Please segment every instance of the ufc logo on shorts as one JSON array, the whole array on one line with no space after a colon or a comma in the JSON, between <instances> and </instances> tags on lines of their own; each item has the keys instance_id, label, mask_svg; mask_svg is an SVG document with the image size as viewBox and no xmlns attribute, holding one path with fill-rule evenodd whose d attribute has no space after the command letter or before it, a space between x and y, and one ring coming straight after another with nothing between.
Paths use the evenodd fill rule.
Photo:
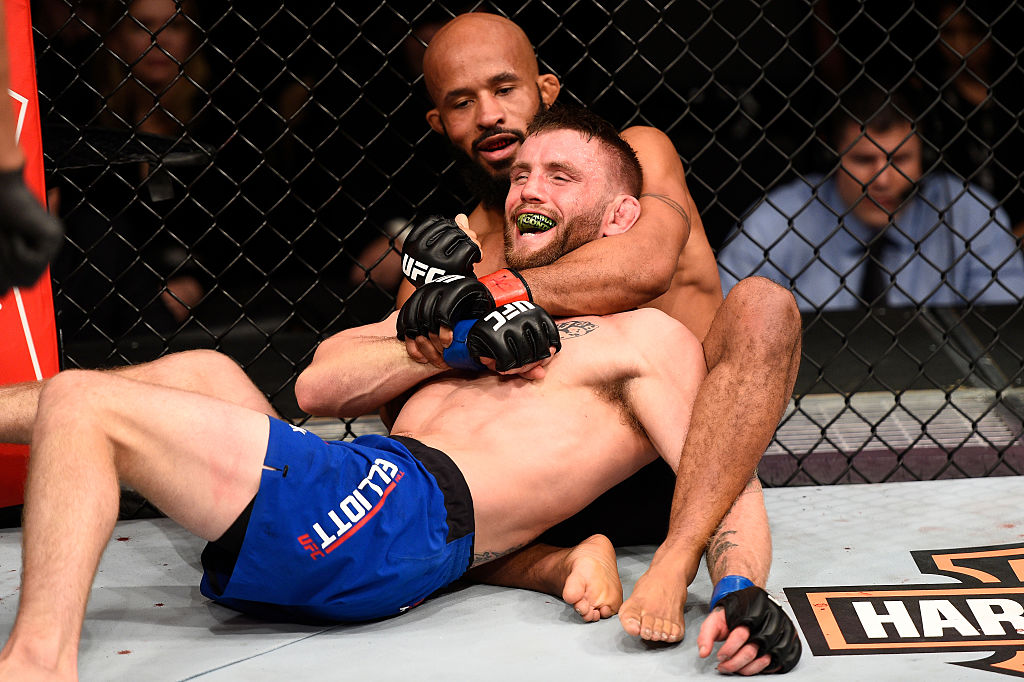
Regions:
<instances>
[{"instance_id":1,"label":"ufc logo on shorts","mask_svg":"<svg viewBox=\"0 0 1024 682\"><path fill-rule=\"evenodd\" d=\"M318 556L322 557L326 556L318 547L317 545L307 533L297 538L302 547L311 553L310 556L315 561Z\"/></svg>"},{"instance_id":2,"label":"ufc logo on shorts","mask_svg":"<svg viewBox=\"0 0 1024 682\"><path fill-rule=\"evenodd\" d=\"M413 283L417 283L418 279L423 277L423 283L430 283L447 274L445 270L431 266L416 260L409 255L403 254L402 259L402 270L406 277Z\"/></svg>"},{"instance_id":3,"label":"ufc logo on shorts","mask_svg":"<svg viewBox=\"0 0 1024 682\"><path fill-rule=\"evenodd\" d=\"M522 313L535 308L534 304L527 301L515 301L505 305L499 310L492 311L482 319L494 322L492 330L497 331L510 320Z\"/></svg>"}]
</instances>

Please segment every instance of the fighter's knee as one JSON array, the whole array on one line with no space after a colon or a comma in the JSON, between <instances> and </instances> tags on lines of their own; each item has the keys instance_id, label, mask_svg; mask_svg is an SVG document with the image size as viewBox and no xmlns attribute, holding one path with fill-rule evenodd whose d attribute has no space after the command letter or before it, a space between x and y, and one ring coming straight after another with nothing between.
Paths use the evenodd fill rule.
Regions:
<instances>
[{"instance_id":1,"label":"fighter's knee","mask_svg":"<svg viewBox=\"0 0 1024 682\"><path fill-rule=\"evenodd\" d=\"M800 312L792 292L767 278L756 276L752 276L742 280L731 289L723 307L733 310L737 321L750 333L756 333L758 338L783 341L799 338L801 326Z\"/></svg>"},{"instance_id":2,"label":"fighter's knee","mask_svg":"<svg viewBox=\"0 0 1024 682\"><path fill-rule=\"evenodd\" d=\"M192 372L198 375L214 377L230 374L243 374L244 372L234 360L220 351L209 349L193 349L166 356L163 360L178 371Z\"/></svg>"},{"instance_id":3,"label":"fighter's knee","mask_svg":"<svg viewBox=\"0 0 1024 682\"><path fill-rule=\"evenodd\" d=\"M59 373L45 382L39 395L38 412L40 417L56 411L61 412L68 411L71 406L75 406L75 413L96 403L88 399L89 394L95 390L95 385L100 379L101 373L90 370L70 369Z\"/></svg>"}]
</instances>

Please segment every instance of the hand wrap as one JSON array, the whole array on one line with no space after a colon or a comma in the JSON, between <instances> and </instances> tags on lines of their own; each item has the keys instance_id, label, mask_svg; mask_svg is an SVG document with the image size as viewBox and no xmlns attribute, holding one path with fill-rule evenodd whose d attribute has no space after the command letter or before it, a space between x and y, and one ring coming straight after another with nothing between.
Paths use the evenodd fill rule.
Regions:
<instances>
[{"instance_id":1,"label":"hand wrap","mask_svg":"<svg viewBox=\"0 0 1024 682\"><path fill-rule=\"evenodd\" d=\"M495 301L495 306L501 306L514 301L533 301L529 287L525 280L519 272L510 268L505 268L480 278L481 282L485 284Z\"/></svg>"},{"instance_id":2,"label":"hand wrap","mask_svg":"<svg viewBox=\"0 0 1024 682\"><path fill-rule=\"evenodd\" d=\"M23 181L21 169L0 172L0 296L13 286L28 286L34 284L62 245L64 233L60 221L48 214L31 193Z\"/></svg>"},{"instance_id":3,"label":"hand wrap","mask_svg":"<svg viewBox=\"0 0 1024 682\"><path fill-rule=\"evenodd\" d=\"M554 347L556 353L561 347L559 334L553 319L542 309L527 301L520 301L510 303L492 311L481 319L459 321L454 327L454 341L443 353L444 360L450 366L457 369L480 370L485 368L479 361L481 357L494 358L495 370L501 372L517 369L550 357L550 347Z\"/></svg>"},{"instance_id":4,"label":"hand wrap","mask_svg":"<svg viewBox=\"0 0 1024 682\"><path fill-rule=\"evenodd\" d=\"M785 673L794 668L801 657L802 646L795 627L780 605L759 587L751 586L727 594L721 597L719 604L725 611L726 623L730 630L740 626L746 626L750 632L749 641L757 645L759 649L759 655L766 653L771 656L771 662L764 673Z\"/></svg>"},{"instance_id":5,"label":"hand wrap","mask_svg":"<svg viewBox=\"0 0 1024 682\"><path fill-rule=\"evenodd\" d=\"M469 236L453 220L437 216L430 216L413 228L403 243L402 270L407 279L416 287L430 283L443 276L453 274L473 276L473 264L481 260L481 251Z\"/></svg>"}]
</instances>

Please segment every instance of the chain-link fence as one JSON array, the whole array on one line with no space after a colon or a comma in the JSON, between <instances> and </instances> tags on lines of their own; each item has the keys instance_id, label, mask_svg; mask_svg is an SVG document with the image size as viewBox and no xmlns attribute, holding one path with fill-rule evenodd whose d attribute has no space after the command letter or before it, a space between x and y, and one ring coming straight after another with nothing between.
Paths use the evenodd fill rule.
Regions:
<instances>
[{"instance_id":1,"label":"chain-link fence","mask_svg":"<svg viewBox=\"0 0 1024 682\"><path fill-rule=\"evenodd\" d=\"M769 485L1020 473L1024 340L1020 288L1011 273L1024 267L1014 227L1024 227L1021 184L1024 96L1019 27L1024 11L1015 3L692 0L456 3L207 2L41 0L33 6L48 185L68 229L68 243L52 269L64 367L101 367L143 361L183 348L215 347L237 359L286 416L300 419L291 385L321 339L342 328L379 319L392 308L400 274L394 239L407 222L431 213L453 214L474 204L442 137L430 132L423 117L429 106L419 69L423 43L442 22L467 8L494 10L520 23L536 46L543 68L560 76L569 97L621 126L651 124L667 132L679 150L710 241L723 257L723 281L760 271L793 289L805 313L804 358L794 401L760 470ZM921 227L892 224L904 256L878 256L862 228L872 215L844 207L839 157L866 140L895 172L893 194L881 190L886 172L875 170L857 180L862 205L903 216L922 203ZM918 161L904 159L907 135L891 146L883 125L844 140L828 122L857 116L849 97L866 84L885 95L907 93L903 114L921 141ZM870 261L883 262L890 296L872 310L863 306L860 267ZM847 264L827 260L827 249L845 239ZM724 260L744 240L755 261ZM801 259L783 253L790 239L798 239ZM807 222L825 231L816 236L803 233Z\"/></svg>"}]
</instances>

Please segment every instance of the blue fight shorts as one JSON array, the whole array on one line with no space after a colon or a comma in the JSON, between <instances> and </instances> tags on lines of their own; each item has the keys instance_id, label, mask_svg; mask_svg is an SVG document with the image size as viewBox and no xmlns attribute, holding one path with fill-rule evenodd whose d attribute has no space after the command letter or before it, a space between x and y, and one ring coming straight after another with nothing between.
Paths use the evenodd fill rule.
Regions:
<instances>
[{"instance_id":1,"label":"blue fight shorts","mask_svg":"<svg viewBox=\"0 0 1024 682\"><path fill-rule=\"evenodd\" d=\"M350 442L326 441L298 427L270 418L270 438L259 490L248 508L226 534L203 550L201 593L217 602L240 611L269 618L308 621L359 621L394 615L412 607L465 573L473 559L474 520L472 499L465 478L449 457L410 438L367 435Z\"/></svg>"}]
</instances>

